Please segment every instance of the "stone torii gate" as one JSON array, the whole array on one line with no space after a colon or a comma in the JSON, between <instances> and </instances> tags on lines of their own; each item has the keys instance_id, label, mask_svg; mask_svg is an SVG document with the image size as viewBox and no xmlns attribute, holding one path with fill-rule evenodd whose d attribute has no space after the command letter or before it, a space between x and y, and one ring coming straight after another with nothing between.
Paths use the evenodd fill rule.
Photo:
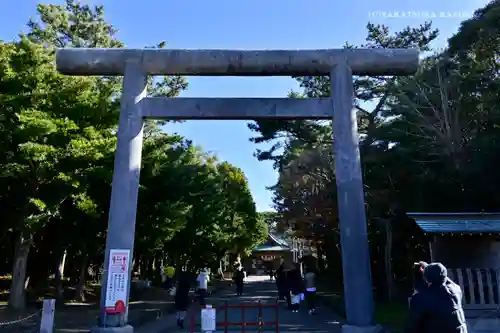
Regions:
<instances>
[{"instance_id":1,"label":"stone torii gate","mask_svg":"<svg viewBox=\"0 0 500 333\"><path fill-rule=\"evenodd\" d=\"M105 273L109 267L110 249L126 249L133 253L135 226L143 136L143 118L178 119L333 119L336 180L337 184L346 313L348 324L343 326L343 332L375 332L379 329L375 324L368 242L356 115L354 106L353 75L410 75L416 72L419 62L418 51L413 49L265 50L254 51L230 50L168 50L146 49L58 49L56 57L57 68L62 74L75 75L95 75L124 76L119 123L105 255ZM331 76L331 98L311 99L265 98L180 98L146 97L146 80L148 75L223 76L286 76L327 75ZM103 274L100 323L94 332L133 332L133 327L126 325L127 313L123 316L104 314L104 306L107 293L107 274ZM128 300L124 306L128 310Z\"/></svg>"}]
</instances>

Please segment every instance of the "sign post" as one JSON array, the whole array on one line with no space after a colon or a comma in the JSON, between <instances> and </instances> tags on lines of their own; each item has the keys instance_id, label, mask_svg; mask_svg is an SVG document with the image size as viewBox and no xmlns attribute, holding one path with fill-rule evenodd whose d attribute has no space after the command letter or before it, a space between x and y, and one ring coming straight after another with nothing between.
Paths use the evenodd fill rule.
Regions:
<instances>
[{"instance_id":1,"label":"sign post","mask_svg":"<svg viewBox=\"0 0 500 333\"><path fill-rule=\"evenodd\" d=\"M129 267L130 251L127 249L111 249L110 251L107 278L105 306L105 313L107 314L111 313L116 314L124 314L126 310L128 285L128 277Z\"/></svg>"},{"instance_id":2,"label":"sign post","mask_svg":"<svg viewBox=\"0 0 500 333\"><path fill-rule=\"evenodd\" d=\"M208 333L215 332L216 330L216 309L211 306L213 305L206 305L204 309L201 310L201 331L204 332Z\"/></svg>"}]
</instances>

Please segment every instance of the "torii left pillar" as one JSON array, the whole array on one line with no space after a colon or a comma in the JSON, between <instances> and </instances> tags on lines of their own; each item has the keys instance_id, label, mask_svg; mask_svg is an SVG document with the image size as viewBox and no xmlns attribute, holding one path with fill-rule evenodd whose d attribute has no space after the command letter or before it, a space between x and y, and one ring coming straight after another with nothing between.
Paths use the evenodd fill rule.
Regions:
<instances>
[{"instance_id":1,"label":"torii left pillar","mask_svg":"<svg viewBox=\"0 0 500 333\"><path fill-rule=\"evenodd\" d=\"M141 101L146 95L147 76L143 71L138 61L133 59L127 62L123 83L117 139L117 147L115 155L114 168L106 243L105 260L105 269L102 276L102 295L107 295L109 261L110 249L124 249L130 251L129 266L126 289L125 312L117 314L104 312L106 297L101 297L99 325L93 328L91 332L108 333L134 333L134 328L128 324L128 300L130 292L131 270L135 232L138 192L140 176L144 123L141 106Z\"/></svg>"}]
</instances>

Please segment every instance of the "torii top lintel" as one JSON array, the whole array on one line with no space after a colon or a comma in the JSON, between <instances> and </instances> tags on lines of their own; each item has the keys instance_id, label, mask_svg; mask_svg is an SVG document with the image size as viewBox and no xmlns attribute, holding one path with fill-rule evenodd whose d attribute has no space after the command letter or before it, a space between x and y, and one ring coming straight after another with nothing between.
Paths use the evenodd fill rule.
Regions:
<instances>
[{"instance_id":1,"label":"torii top lintel","mask_svg":"<svg viewBox=\"0 0 500 333\"><path fill-rule=\"evenodd\" d=\"M157 49L118 49L82 48L66 48L57 50L56 56L57 70L64 74L75 75L105 75L116 76L123 75L128 61L139 62L147 75L226 76L287 76L328 75L334 66L346 61L354 75L410 75L416 73L419 63L419 53L417 49L333 49L311 50L193 50Z\"/></svg>"}]
</instances>

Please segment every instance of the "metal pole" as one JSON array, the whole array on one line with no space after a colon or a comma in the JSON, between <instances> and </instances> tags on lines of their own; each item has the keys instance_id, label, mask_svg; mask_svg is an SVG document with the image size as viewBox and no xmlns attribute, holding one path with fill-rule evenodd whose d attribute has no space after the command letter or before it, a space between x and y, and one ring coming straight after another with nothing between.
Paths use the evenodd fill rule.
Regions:
<instances>
[{"instance_id":1,"label":"metal pole","mask_svg":"<svg viewBox=\"0 0 500 333\"><path fill-rule=\"evenodd\" d=\"M229 301L225 300L224 305L224 333L228 333L228 302Z\"/></svg>"},{"instance_id":2,"label":"metal pole","mask_svg":"<svg viewBox=\"0 0 500 333\"><path fill-rule=\"evenodd\" d=\"M241 310L242 326L242 333L245 333L245 308L243 303L241 306Z\"/></svg>"},{"instance_id":3,"label":"metal pole","mask_svg":"<svg viewBox=\"0 0 500 333\"><path fill-rule=\"evenodd\" d=\"M123 81L117 144L115 155L114 169L106 245L100 308L100 326L114 327L126 325L128 316L128 299L130 287L136 218L143 138L143 121L140 102L146 95L146 81L147 77L140 67L138 62L128 61ZM125 307L125 312L123 316L114 314L105 315L105 302L107 295L107 282L109 267L109 255L111 249L124 249L130 251L127 280ZM124 320L121 324L120 316Z\"/></svg>"},{"instance_id":4,"label":"metal pole","mask_svg":"<svg viewBox=\"0 0 500 333\"><path fill-rule=\"evenodd\" d=\"M258 302L258 332L261 333L262 333L263 326L262 315L262 305L260 299Z\"/></svg>"},{"instance_id":5,"label":"metal pole","mask_svg":"<svg viewBox=\"0 0 500 333\"><path fill-rule=\"evenodd\" d=\"M357 126L356 111L353 105L354 93L351 68L344 62L333 67L330 75L331 79L331 93L333 101L334 116L333 123L333 133L336 178L340 227L341 247L346 314L348 324L356 326L372 326L374 322L374 310L367 228L364 203L364 195L360 161L359 142L359 135Z\"/></svg>"},{"instance_id":6,"label":"metal pole","mask_svg":"<svg viewBox=\"0 0 500 333\"><path fill-rule=\"evenodd\" d=\"M279 333L279 299L277 298L274 306L275 310L275 333Z\"/></svg>"}]
</instances>

